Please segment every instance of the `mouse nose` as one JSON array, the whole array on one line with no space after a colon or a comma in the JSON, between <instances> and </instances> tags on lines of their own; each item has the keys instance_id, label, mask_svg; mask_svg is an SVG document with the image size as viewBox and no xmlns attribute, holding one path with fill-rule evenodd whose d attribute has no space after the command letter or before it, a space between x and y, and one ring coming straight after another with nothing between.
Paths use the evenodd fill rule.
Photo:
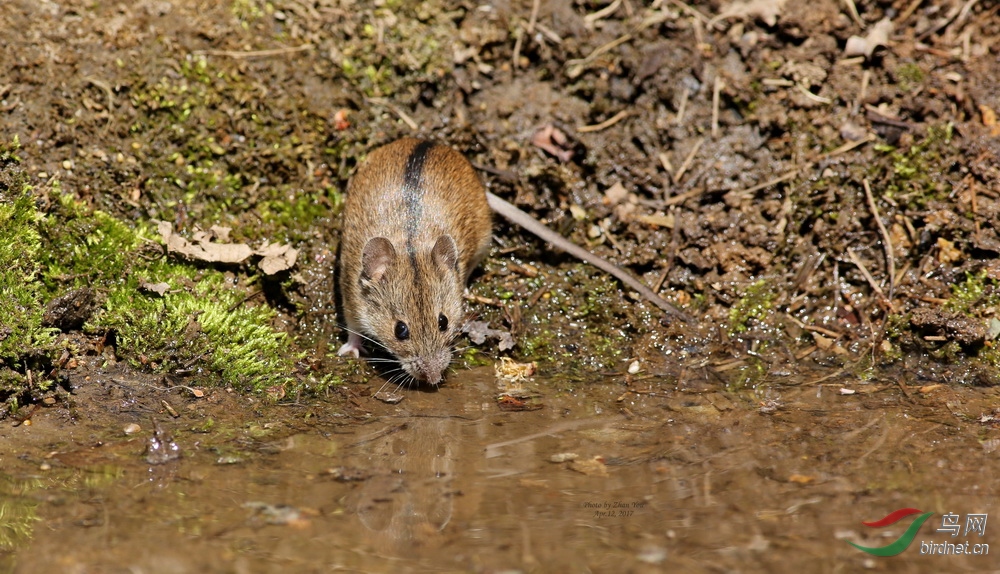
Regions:
<instances>
[{"instance_id":1,"label":"mouse nose","mask_svg":"<svg viewBox=\"0 0 1000 574\"><path fill-rule=\"evenodd\" d=\"M447 351L418 358L416 365L416 378L421 381L431 385L436 386L442 381L444 371L450 362L451 357L450 352Z\"/></svg>"}]
</instances>

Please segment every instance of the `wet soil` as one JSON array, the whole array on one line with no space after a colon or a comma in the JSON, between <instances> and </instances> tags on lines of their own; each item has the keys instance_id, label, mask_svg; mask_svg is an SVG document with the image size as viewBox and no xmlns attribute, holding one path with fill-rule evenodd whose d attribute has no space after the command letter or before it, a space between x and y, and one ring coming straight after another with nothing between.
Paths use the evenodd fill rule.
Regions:
<instances>
[{"instance_id":1,"label":"wet soil","mask_svg":"<svg viewBox=\"0 0 1000 574\"><path fill-rule=\"evenodd\" d=\"M95 366L93 377L75 380L77 401L103 407L79 413L53 408L34 415L30 425L2 426L4 540L9 553L0 564L12 572L321 572L554 571L629 572L700 572L987 571L996 563L990 556L921 556L920 543L992 543L994 534L952 537L925 526L909 551L894 558L873 558L847 544L882 547L901 535L906 525L873 530L860 524L909 505L942 514L990 513L1000 486L994 467L999 439L993 437L998 393L993 388L909 387L891 379L862 383L842 373L771 382L766 399L749 393L667 390L656 377L640 375L565 384L541 380L527 386L545 408L515 413L498 410L493 371L481 368L459 372L437 392L414 392L395 407L370 399L374 386L343 388L337 401L271 406L216 389L196 399L188 389L149 391L155 384ZM178 457L152 456L153 418L162 441L176 445ZM160 399L171 404L178 417L160 415ZM130 438L123 432L128 423L141 426Z\"/></svg>"},{"instance_id":2,"label":"wet soil","mask_svg":"<svg viewBox=\"0 0 1000 574\"><path fill-rule=\"evenodd\" d=\"M938 532L945 514L988 514L996 502L1000 412L996 353L1000 239L998 5L981 2L612 2L424 2L142 0L134 3L13 1L0 3L0 139L20 138L21 165L43 200L62 192L129 223L166 220L183 232L226 224L238 240L290 241L303 251L297 272L245 299L277 310L277 324L295 338L301 371L335 373L345 384L273 400L218 387L218 378L198 368L164 373L130 355L106 332L78 332L98 298L56 299L48 321L72 338L73 357L58 373L65 385L0 422L0 572L262 572L585 571L602 572L989 571L989 556L922 556L921 542L993 543L996 534ZM516 338L515 358L540 364L526 403L500 401L490 364L499 353L490 347L455 370L439 390L403 389L399 405L373 399L385 382L368 366L331 357L336 344L332 281L341 191L364 151L405 134L445 141L470 156L492 188L560 232L630 270L697 318L692 326L672 322L604 277L499 223L496 247L472 287L474 313ZM879 529L861 525L907 506L935 513L903 554L877 558L850 546L884 547L903 534L910 520ZM895 28L867 57L845 54L850 36L867 36L883 17ZM249 273L230 269L237 285Z\"/></svg>"}]
</instances>

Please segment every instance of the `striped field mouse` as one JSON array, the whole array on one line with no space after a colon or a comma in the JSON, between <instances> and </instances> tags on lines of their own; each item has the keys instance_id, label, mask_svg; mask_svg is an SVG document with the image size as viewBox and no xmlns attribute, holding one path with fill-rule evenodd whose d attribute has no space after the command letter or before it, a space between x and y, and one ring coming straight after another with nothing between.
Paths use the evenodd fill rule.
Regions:
<instances>
[{"instance_id":1,"label":"striped field mouse","mask_svg":"<svg viewBox=\"0 0 1000 574\"><path fill-rule=\"evenodd\" d=\"M383 346L398 360L404 372L418 381L437 386L452 358L452 344L464 322L463 292L469 276L488 252L492 231L491 209L555 247L609 273L659 307L685 321L691 319L620 268L565 239L513 205L486 191L473 167L463 155L447 146L413 138L403 138L372 151L350 180L345 200L338 267L348 341L338 350L340 355L359 356L366 338Z\"/></svg>"}]
</instances>

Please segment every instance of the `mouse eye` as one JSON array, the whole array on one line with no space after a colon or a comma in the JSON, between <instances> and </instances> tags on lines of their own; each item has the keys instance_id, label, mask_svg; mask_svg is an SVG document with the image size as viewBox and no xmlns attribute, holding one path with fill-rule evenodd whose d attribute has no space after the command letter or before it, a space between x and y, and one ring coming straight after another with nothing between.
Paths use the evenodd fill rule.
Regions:
<instances>
[{"instance_id":1,"label":"mouse eye","mask_svg":"<svg viewBox=\"0 0 1000 574\"><path fill-rule=\"evenodd\" d=\"M448 329L448 318L443 314L439 314L438 320L438 324L439 330L443 332Z\"/></svg>"},{"instance_id":2,"label":"mouse eye","mask_svg":"<svg viewBox=\"0 0 1000 574\"><path fill-rule=\"evenodd\" d=\"M409 340L410 334L408 327L405 323L401 321L397 321L394 331L395 337L399 340Z\"/></svg>"}]
</instances>

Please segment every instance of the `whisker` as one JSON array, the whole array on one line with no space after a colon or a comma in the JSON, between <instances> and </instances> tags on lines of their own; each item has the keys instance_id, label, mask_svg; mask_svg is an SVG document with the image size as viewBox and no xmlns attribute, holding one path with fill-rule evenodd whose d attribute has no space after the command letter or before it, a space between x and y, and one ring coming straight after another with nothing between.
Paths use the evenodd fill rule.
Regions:
<instances>
[{"instance_id":1,"label":"whisker","mask_svg":"<svg viewBox=\"0 0 1000 574\"><path fill-rule=\"evenodd\" d=\"M402 386L402 381L405 381L406 376L407 376L405 372L400 372L388 378L383 386L383 390L387 386L396 385L395 393L397 393L401 390Z\"/></svg>"},{"instance_id":2,"label":"whisker","mask_svg":"<svg viewBox=\"0 0 1000 574\"><path fill-rule=\"evenodd\" d=\"M385 348L381 342L374 338L359 331L348 328L345 324L341 326L346 332L357 335L366 341L371 343L376 346L381 348Z\"/></svg>"}]
</instances>

